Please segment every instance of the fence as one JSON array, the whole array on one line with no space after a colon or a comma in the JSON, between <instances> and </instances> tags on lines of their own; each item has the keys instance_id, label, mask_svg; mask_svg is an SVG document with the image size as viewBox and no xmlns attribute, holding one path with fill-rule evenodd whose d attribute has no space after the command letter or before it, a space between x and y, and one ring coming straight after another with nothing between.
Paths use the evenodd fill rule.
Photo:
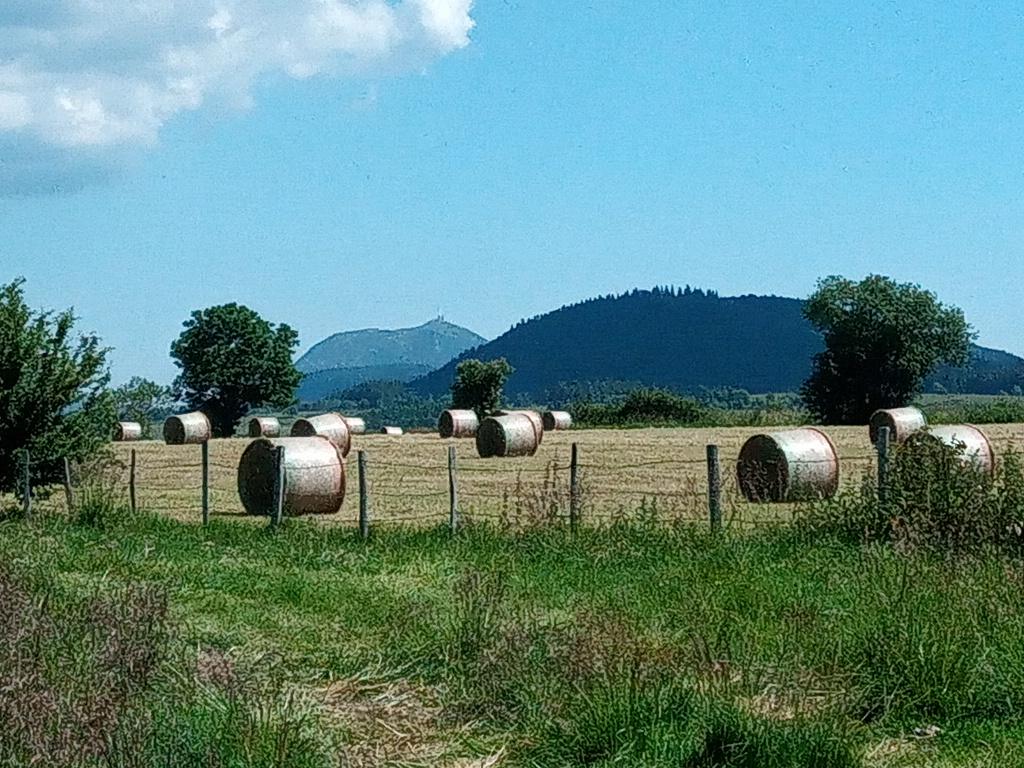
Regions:
<instances>
[{"instance_id":1,"label":"fence","mask_svg":"<svg viewBox=\"0 0 1024 768\"><path fill-rule=\"evenodd\" d=\"M640 519L706 524L713 528L762 526L790 521L792 504L750 504L741 494L734 469L744 431L672 430L641 434L561 433L546 439L541 453L529 459L480 459L471 451L458 449L467 443L422 436L397 438L366 436L347 460L348 492L340 514L329 517L333 522L356 526L367 536L371 528L394 525L445 524L454 529L480 520L512 527L554 522L571 527ZM237 439L186 446L168 446L158 443L121 444L112 481L123 490L132 509L143 508L205 523L213 516L244 516L236 481L239 458L250 441ZM872 451L862 429L848 431L848 443L840 441L840 474L846 483L878 480L880 493L885 495L887 439ZM279 457L274 479L278 482L275 507L265 512L275 526L283 514L283 457ZM32 514L30 474L26 463L21 494L26 514ZM64 492L69 507L73 504L72 468L65 462ZM701 436L722 438L722 443L703 444ZM1021 438L1019 427L1011 441L1016 449Z\"/></svg>"},{"instance_id":2,"label":"fence","mask_svg":"<svg viewBox=\"0 0 1024 768\"><path fill-rule=\"evenodd\" d=\"M526 459L479 459L464 441L444 441L431 437L395 438L367 437L349 457L346 466L348 492L340 514L330 519L358 527L366 536L371 528L393 525L446 524L454 530L480 520L512 527L554 522L574 528L581 524L605 524L620 520L643 519L706 524L712 527L765 525L789 520L790 505L752 505L742 498L734 469L740 440L708 445L670 431L654 436L614 435L628 445L616 446L585 432L547 439L539 455ZM233 438L199 445L169 446L159 443L120 444L114 447L119 454L112 470L112 483L123 491L132 509L144 508L185 519L207 522L211 516L245 516L237 489L238 460L250 441ZM859 479L876 471L878 457L872 450L842 455L843 476ZM266 511L273 525L281 521L283 485L279 483L275 508ZM67 466L65 488L69 506L73 503L72 470ZM22 492L30 515L32 494ZM281 457L275 477L284 465Z\"/></svg>"}]
</instances>

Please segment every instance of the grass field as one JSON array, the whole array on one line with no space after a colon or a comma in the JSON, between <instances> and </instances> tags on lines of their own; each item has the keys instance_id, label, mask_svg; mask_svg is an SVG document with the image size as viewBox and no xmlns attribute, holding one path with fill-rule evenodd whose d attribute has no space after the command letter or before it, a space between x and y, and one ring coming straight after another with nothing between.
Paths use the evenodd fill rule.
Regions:
<instances>
[{"instance_id":1,"label":"grass field","mask_svg":"<svg viewBox=\"0 0 1024 768\"><path fill-rule=\"evenodd\" d=\"M38 604L58 613L78 601L111 594L121 604L128 584L154 584L170 598L169 670L140 699L158 712L157 727L173 730L176 761L161 752L170 736L140 742L134 761L111 760L114 765L334 766L665 766L1011 766L1024 764L1024 646L1024 567L999 557L964 562L802 539L787 528L714 539L699 529L633 524L584 531L574 540L561 529L539 528L518 533L474 527L453 539L443 530L392 529L364 544L350 531L293 520L278 534L220 519L207 528L145 514L102 529L53 517L0 523L0 559L35 584ZM237 708L236 687L254 714L238 722L224 713ZM4 647L17 649L20 636L8 623L0 631ZM183 680L200 688L179 702Z\"/></svg>"},{"instance_id":2,"label":"grass field","mask_svg":"<svg viewBox=\"0 0 1024 768\"><path fill-rule=\"evenodd\" d=\"M142 513L81 493L77 513L68 517L57 494L32 518L0 521L0 709L9 731L0 735L0 765L25 765L19 734L34 745L48 700L66 725L90 710L71 694L65 710L53 703L53 688L33 689L34 667L12 683L5 668L42 654L46 679L94 680L86 671L99 663L107 675L83 695L87 701L106 688L125 691L117 716L91 723L85 749L112 751L102 760L41 764L253 768L436 766L455 768L610 766L741 768L1023 766L1024 752L1024 562L994 550L954 556L881 544L845 543L794 525L739 526L716 538L702 525L663 525L675 517L704 519L704 444L715 441L727 468L752 429L602 431L549 435L540 456L511 462L470 460L470 443L459 443L462 490L471 524L453 538L447 530L446 442L430 436L360 438L370 460L376 529L368 543L355 534L353 500L336 519L291 519L277 534L239 512L233 467L247 440L216 441L211 447L217 515L206 529L198 524L199 448L136 444ZM587 512L604 525L584 526L575 538L532 495L538 487L567 484L564 469L572 441L580 444ZM147 615L129 590L142 584L169 600L165 639L159 644L135 628ZM864 429L828 430L843 455L850 485L872 460ZM1024 425L986 427L999 452L1019 447ZM789 517L786 509L734 504L740 519L763 523ZM113 647L129 661L117 675L105 667L114 627L129 628ZM161 661L144 684L118 685L119 675L135 680L138 659ZM657 514L637 513L637 505L656 498ZM501 524L518 503L521 525ZM104 515L85 514L102 502Z\"/></svg>"},{"instance_id":3,"label":"grass field","mask_svg":"<svg viewBox=\"0 0 1024 768\"><path fill-rule=\"evenodd\" d=\"M647 515L666 521L704 519L707 515L705 446L713 442L720 447L727 517L736 525L753 525L787 518L788 508L745 504L736 487L734 467L742 443L762 428L706 429L586 430L547 434L536 457L484 461L476 457L473 440L447 441L432 435L412 434L397 438L374 435L357 436L355 448L365 450L368 457L372 514L376 525L403 523L428 524L443 521L448 515L447 447L454 443L458 451L460 505L466 518L528 523L568 514L570 444L579 443L584 518L596 522ZM117 457L126 468L131 448L137 451L137 479L140 503L150 509L192 520L200 513L200 451L198 446L167 446L160 442L115 445ZM215 515L242 516L236 485L237 463L248 439L214 440L210 445L212 509ZM840 453L843 483L856 483L876 465L866 428L827 428ZM999 453L1024 445L1024 425L991 425L984 428ZM355 449L348 458L349 492L341 512L323 522L354 525L357 515ZM122 471L121 484L127 484L127 473Z\"/></svg>"}]
</instances>

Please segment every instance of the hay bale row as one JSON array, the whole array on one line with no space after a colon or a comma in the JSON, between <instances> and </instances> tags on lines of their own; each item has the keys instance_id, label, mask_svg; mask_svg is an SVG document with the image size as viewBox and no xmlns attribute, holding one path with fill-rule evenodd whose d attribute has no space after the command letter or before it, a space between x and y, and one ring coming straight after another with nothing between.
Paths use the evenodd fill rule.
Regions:
<instances>
[{"instance_id":1,"label":"hay bale row","mask_svg":"<svg viewBox=\"0 0 1024 768\"><path fill-rule=\"evenodd\" d=\"M360 435L366 433L366 424L364 418L344 416L342 417L346 424L351 435Z\"/></svg>"},{"instance_id":2,"label":"hay bale row","mask_svg":"<svg viewBox=\"0 0 1024 768\"><path fill-rule=\"evenodd\" d=\"M530 420L534 427L538 446L542 443L544 434L544 425L543 418L540 412L532 410L520 409L515 410L497 411L493 416L521 415L526 417Z\"/></svg>"},{"instance_id":3,"label":"hay bale row","mask_svg":"<svg viewBox=\"0 0 1024 768\"><path fill-rule=\"evenodd\" d=\"M274 451L276 447L284 447L285 479L284 510L287 515L330 514L338 512L344 500L346 479L344 458L339 447L323 436L264 439L257 439L246 448L239 462L237 481L239 497L247 513L255 515L270 514L274 501L275 466Z\"/></svg>"},{"instance_id":4,"label":"hay bale row","mask_svg":"<svg viewBox=\"0 0 1024 768\"><path fill-rule=\"evenodd\" d=\"M829 498L835 494L839 487L840 467L838 453L830 438L816 428L802 428L752 436L742 447L737 464L737 477L740 488L747 500L753 502L790 502Z\"/></svg>"},{"instance_id":5,"label":"hay bale row","mask_svg":"<svg viewBox=\"0 0 1024 768\"><path fill-rule=\"evenodd\" d=\"M347 457L351 449L352 440L351 433L344 417L337 413L329 413L295 420L290 433L292 437L307 437L320 436L325 437L338 447L344 457Z\"/></svg>"},{"instance_id":6,"label":"hay bale row","mask_svg":"<svg viewBox=\"0 0 1024 768\"><path fill-rule=\"evenodd\" d=\"M404 431L401 427L393 426L385 426L381 428L380 433L384 435L395 437L404 435Z\"/></svg>"},{"instance_id":7,"label":"hay bale row","mask_svg":"<svg viewBox=\"0 0 1024 768\"><path fill-rule=\"evenodd\" d=\"M543 427L545 431L562 431L570 429L573 423L571 414L565 411L554 411L548 410L542 415L543 423Z\"/></svg>"},{"instance_id":8,"label":"hay bale row","mask_svg":"<svg viewBox=\"0 0 1024 768\"><path fill-rule=\"evenodd\" d=\"M533 456L539 448L543 432L542 428L538 429L537 422L524 412L516 412L487 418L481 424L476 437L476 445L480 458Z\"/></svg>"},{"instance_id":9,"label":"hay bale row","mask_svg":"<svg viewBox=\"0 0 1024 768\"><path fill-rule=\"evenodd\" d=\"M900 444L906 441L912 434L927 428L927 419L919 409L911 407L904 408L882 409L875 412L869 420L869 435L872 445L877 445L879 430L883 427L889 427L890 439L893 443Z\"/></svg>"},{"instance_id":10,"label":"hay bale row","mask_svg":"<svg viewBox=\"0 0 1024 768\"><path fill-rule=\"evenodd\" d=\"M473 410L450 409L445 411L440 415L438 423L438 431L441 438L466 438L475 437L480 425L479 419Z\"/></svg>"},{"instance_id":11,"label":"hay bale row","mask_svg":"<svg viewBox=\"0 0 1024 768\"><path fill-rule=\"evenodd\" d=\"M994 450L988 437L979 429L973 425L962 424L958 425L944 425L931 428L927 433L933 438L954 449L959 452L965 464L973 465L978 471L990 476L994 474L996 467L996 459Z\"/></svg>"},{"instance_id":12,"label":"hay bale row","mask_svg":"<svg viewBox=\"0 0 1024 768\"><path fill-rule=\"evenodd\" d=\"M273 438L280 437L282 431L280 421L274 417L254 417L249 421L248 433L250 437L255 438L263 437L268 438Z\"/></svg>"},{"instance_id":13,"label":"hay bale row","mask_svg":"<svg viewBox=\"0 0 1024 768\"><path fill-rule=\"evenodd\" d=\"M203 412L193 412L169 417L164 423L163 432L165 442L169 445L200 444L210 441L212 434L212 428L208 418Z\"/></svg>"},{"instance_id":14,"label":"hay bale row","mask_svg":"<svg viewBox=\"0 0 1024 768\"><path fill-rule=\"evenodd\" d=\"M118 442L129 442L141 440L143 433L143 426L139 423L122 421L115 425L113 441Z\"/></svg>"}]
</instances>

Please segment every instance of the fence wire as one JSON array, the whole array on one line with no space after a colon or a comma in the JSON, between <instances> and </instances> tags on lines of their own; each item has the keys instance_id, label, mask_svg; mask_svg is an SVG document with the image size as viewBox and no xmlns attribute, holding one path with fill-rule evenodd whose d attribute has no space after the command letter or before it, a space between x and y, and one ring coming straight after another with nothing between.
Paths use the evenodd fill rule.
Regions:
<instances>
[{"instance_id":1,"label":"fence wire","mask_svg":"<svg viewBox=\"0 0 1024 768\"><path fill-rule=\"evenodd\" d=\"M569 523L575 511L581 524L602 525L634 520L708 524L708 474L703 445L649 439L645 445L588 444L587 433L578 433L575 508L572 481L571 442L566 438L542 447L536 456L512 459L480 459L468 441L413 440L365 441L367 505L371 526L448 524L452 510L447 449L456 446L455 480L458 518L463 523L483 521L515 526ZM198 521L203 512L203 483L202 447L142 443L117 446L116 482L127 488L130 481L132 451L135 456L134 477L138 507ZM722 518L725 524L740 527L775 525L791 519L791 506L747 503L735 473L741 445L731 443L720 448ZM247 440L217 440L209 443L207 496L210 516L246 516L238 492L238 465ZM359 518L359 469L355 450L345 459L346 493L339 513L323 518L333 524L357 526ZM871 451L840 454L840 482L847 487L874 474L878 457Z\"/></svg>"}]
</instances>

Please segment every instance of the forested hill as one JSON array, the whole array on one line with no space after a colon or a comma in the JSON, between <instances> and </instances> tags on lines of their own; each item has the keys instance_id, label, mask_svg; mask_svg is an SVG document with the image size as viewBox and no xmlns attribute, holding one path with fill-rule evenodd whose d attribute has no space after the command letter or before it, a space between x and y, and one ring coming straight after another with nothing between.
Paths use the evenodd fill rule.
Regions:
<instances>
[{"instance_id":1,"label":"forested hill","mask_svg":"<svg viewBox=\"0 0 1024 768\"><path fill-rule=\"evenodd\" d=\"M506 357L515 369L506 389L507 394L543 396L564 384L607 381L634 382L692 392L703 388L737 387L753 393L797 391L809 372L813 355L822 348L821 338L802 316L802 302L798 299L756 296L720 297L714 292L660 288L592 299L519 323L497 339L465 353L443 367L414 381L411 386L420 393L440 395L449 391L458 359ZM974 393L999 393L1024 380L1024 360L1009 354L975 347L972 369L943 369L929 383L931 388Z\"/></svg>"},{"instance_id":2,"label":"forested hill","mask_svg":"<svg viewBox=\"0 0 1024 768\"><path fill-rule=\"evenodd\" d=\"M505 356L516 369L507 386L508 393L542 393L563 383L610 380L643 382L685 391L704 386L744 388L752 392L792 391L806 375L812 355L820 348L820 338L801 316L801 301L786 298L750 296L723 298L712 292L665 289L591 299L520 323L497 339L461 356L488 359ZM413 383L420 392L439 394L450 388L457 360Z\"/></svg>"}]
</instances>

